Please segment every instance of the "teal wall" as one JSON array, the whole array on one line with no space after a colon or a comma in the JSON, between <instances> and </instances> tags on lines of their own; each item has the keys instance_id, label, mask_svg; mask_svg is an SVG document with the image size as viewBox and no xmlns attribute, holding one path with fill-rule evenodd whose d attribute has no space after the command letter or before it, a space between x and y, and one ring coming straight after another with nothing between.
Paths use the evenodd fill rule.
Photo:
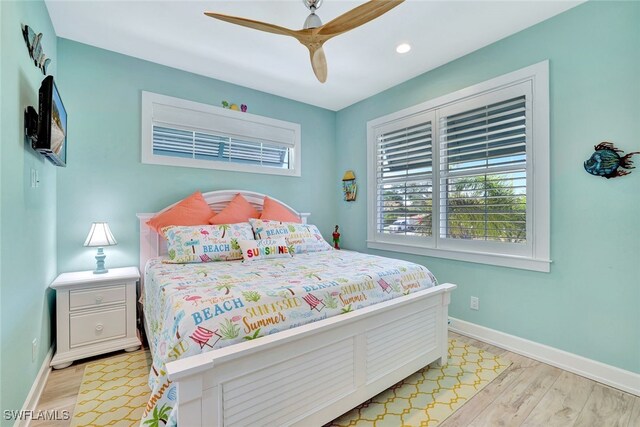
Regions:
<instances>
[{"instance_id":1,"label":"teal wall","mask_svg":"<svg viewBox=\"0 0 640 427\"><path fill-rule=\"evenodd\" d=\"M311 220L329 237L335 223L340 223L344 247L415 261L429 266L441 280L459 284L450 307L453 316L640 373L640 289L638 285L640 242L640 170L623 179L605 180L587 175L581 167L596 142L609 139L628 151L640 149L640 2L590 2L356 104L337 113L62 39L57 41L45 7L42 1L16 2L0 1L0 233L0 409L20 409L52 340L52 295L46 288L58 272L94 268L93 249L81 247L92 221L107 220L120 244L107 249L107 265L112 267L138 264L138 228L135 212L154 212L194 191L236 188L268 193L312 215ZM551 108L552 224L552 266L549 274L366 249L366 121L540 61L550 60ZM144 90L217 105L223 100L248 104L252 113L302 124L303 170L300 178L140 164L140 92ZM56 169L27 147L22 136L22 112L27 105L35 105L42 74L31 63L19 30L23 21L44 32L44 44L69 114L68 168ZM355 169L360 189L357 203L342 202L340 177L346 169ZM40 172L40 188L30 189L30 169ZM470 295L479 296L482 310L475 312L468 309ZM40 344L36 361L31 363L31 340L38 337Z\"/></svg>"},{"instance_id":2,"label":"teal wall","mask_svg":"<svg viewBox=\"0 0 640 427\"><path fill-rule=\"evenodd\" d=\"M584 173L582 162L591 155L593 146L601 141L612 141L625 151L640 151L640 2L589 2L338 112L336 137L338 172L354 168L360 185L358 200L354 203L338 202L338 218L345 247L417 262L428 266L440 280L459 284L452 297L451 316L571 352L634 372L640 372L640 261L640 169L625 178L607 180ZM546 59L550 61L551 154L551 273L542 273L366 249L366 121L521 68ZM480 311L469 310L470 295L480 297Z\"/></svg>"},{"instance_id":3,"label":"teal wall","mask_svg":"<svg viewBox=\"0 0 640 427\"><path fill-rule=\"evenodd\" d=\"M31 60L21 34L21 23L28 24L43 34L44 52L53 59L49 72L56 75L56 36L43 1L16 2L1 1L0 48L2 59L0 65L0 125L0 228L2 232L0 242L0 322L1 326L0 369L1 409L21 409L39 369L52 342L52 327L53 295L47 288L56 275L56 168L33 150L25 143L23 127L23 111L27 105L37 105L38 89L44 76ZM31 168L39 172L40 188L31 188L30 181ZM36 361L32 362L32 341L36 337L39 343ZM2 425L12 424L3 418Z\"/></svg>"},{"instance_id":4,"label":"teal wall","mask_svg":"<svg viewBox=\"0 0 640 427\"><path fill-rule=\"evenodd\" d=\"M155 212L197 190L244 189L267 193L304 212L311 212L310 222L315 223L326 236L330 237L335 216L336 199L330 183L340 181L335 172L335 112L316 107L81 44L65 39L59 39L58 46L60 88L69 116L68 167L58 172L58 268L60 272L94 268L94 249L82 247L92 221L107 220L119 244L105 249L107 267L138 265L138 232L137 212ZM143 90L219 106L222 100L247 104L251 113L302 124L302 177L293 177L141 164L141 94Z\"/></svg>"},{"instance_id":5,"label":"teal wall","mask_svg":"<svg viewBox=\"0 0 640 427\"><path fill-rule=\"evenodd\" d=\"M2 112L3 86L2 72L4 60L4 56L0 54L0 148L3 138L2 130L3 128L3 116ZM2 321L1 317L2 307L2 288L1 284L2 274L2 246L0 243L0 346L5 342L2 339L3 335L2 330ZM4 9L0 3L0 50L3 46L3 27L4 29L3 12ZM3 394L2 387L0 387L0 409L4 408ZM2 236L2 218L1 199L0 202L0 236ZM2 187L2 159L0 156L0 190ZM0 350L0 381L2 378L2 353ZM1 147L0 149L0 154L1 156Z\"/></svg>"}]
</instances>

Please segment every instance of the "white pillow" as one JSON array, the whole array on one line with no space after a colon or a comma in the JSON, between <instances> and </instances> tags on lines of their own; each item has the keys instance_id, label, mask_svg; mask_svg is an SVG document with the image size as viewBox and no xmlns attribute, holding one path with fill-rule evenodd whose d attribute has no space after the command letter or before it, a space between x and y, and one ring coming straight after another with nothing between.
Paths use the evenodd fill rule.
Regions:
<instances>
[{"instance_id":1,"label":"white pillow","mask_svg":"<svg viewBox=\"0 0 640 427\"><path fill-rule=\"evenodd\" d=\"M293 223L255 219L252 218L248 220L251 223L256 239L275 238L285 238L288 244L293 246L297 254L303 253L332 250L334 248L326 242L318 229L315 225Z\"/></svg>"},{"instance_id":2,"label":"white pillow","mask_svg":"<svg viewBox=\"0 0 640 427\"><path fill-rule=\"evenodd\" d=\"M294 250L293 246L288 245L287 241L283 238L277 239L247 240L242 240L238 242L242 251L242 256L245 261L250 261L262 259L267 259L289 257L294 256Z\"/></svg>"}]
</instances>

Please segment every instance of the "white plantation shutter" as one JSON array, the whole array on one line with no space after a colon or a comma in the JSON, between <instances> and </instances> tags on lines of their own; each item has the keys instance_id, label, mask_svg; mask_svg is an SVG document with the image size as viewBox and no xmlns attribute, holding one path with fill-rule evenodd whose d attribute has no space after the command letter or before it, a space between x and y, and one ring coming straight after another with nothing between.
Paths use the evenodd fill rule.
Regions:
<instances>
[{"instance_id":1,"label":"white plantation shutter","mask_svg":"<svg viewBox=\"0 0 640 427\"><path fill-rule=\"evenodd\" d=\"M421 236L430 236L432 232L431 220L432 212L433 137L432 120L422 122L384 131L377 137L376 170L377 192L377 232L382 233Z\"/></svg>"},{"instance_id":2,"label":"white plantation shutter","mask_svg":"<svg viewBox=\"0 0 640 427\"><path fill-rule=\"evenodd\" d=\"M214 136L192 131L183 130L160 126L153 126L153 153L159 155L191 158L218 159L219 155L219 145L217 140Z\"/></svg>"},{"instance_id":3,"label":"white plantation shutter","mask_svg":"<svg viewBox=\"0 0 640 427\"><path fill-rule=\"evenodd\" d=\"M297 176L301 175L301 129L299 124L255 115L147 92L142 92L142 163L166 165Z\"/></svg>"},{"instance_id":4,"label":"white plantation shutter","mask_svg":"<svg viewBox=\"0 0 640 427\"><path fill-rule=\"evenodd\" d=\"M518 243L524 243L527 239L526 201L527 197L527 125L526 112L527 100L525 94L453 114L440 116L440 214L439 233L442 238L479 240Z\"/></svg>"},{"instance_id":5,"label":"white plantation shutter","mask_svg":"<svg viewBox=\"0 0 640 427\"><path fill-rule=\"evenodd\" d=\"M178 157L205 160L211 160L260 165L260 166L286 168L288 167L289 147L259 142L246 141L226 136L173 128L165 126L154 125L152 135L153 154L161 156Z\"/></svg>"},{"instance_id":6,"label":"white plantation shutter","mask_svg":"<svg viewBox=\"0 0 640 427\"><path fill-rule=\"evenodd\" d=\"M258 164L263 166L280 167L288 167L288 148L283 146L271 145L265 143L245 141L233 138L230 138L227 143L223 145L222 158L232 162L246 162Z\"/></svg>"}]
</instances>

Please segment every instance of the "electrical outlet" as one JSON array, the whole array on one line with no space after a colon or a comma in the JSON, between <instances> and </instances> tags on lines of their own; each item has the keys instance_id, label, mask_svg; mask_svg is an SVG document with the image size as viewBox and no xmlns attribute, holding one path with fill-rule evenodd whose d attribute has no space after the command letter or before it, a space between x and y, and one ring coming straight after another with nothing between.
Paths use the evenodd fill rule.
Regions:
<instances>
[{"instance_id":1,"label":"electrical outlet","mask_svg":"<svg viewBox=\"0 0 640 427\"><path fill-rule=\"evenodd\" d=\"M34 362L36 361L37 349L38 341L36 337L32 342L32 362Z\"/></svg>"},{"instance_id":2,"label":"electrical outlet","mask_svg":"<svg viewBox=\"0 0 640 427\"><path fill-rule=\"evenodd\" d=\"M470 309L475 310L479 310L479 298L477 297L472 296L470 299Z\"/></svg>"},{"instance_id":3,"label":"electrical outlet","mask_svg":"<svg viewBox=\"0 0 640 427\"><path fill-rule=\"evenodd\" d=\"M31 182L31 188L38 188L40 183L39 180L39 173L37 169L33 169L33 167L30 172Z\"/></svg>"}]
</instances>

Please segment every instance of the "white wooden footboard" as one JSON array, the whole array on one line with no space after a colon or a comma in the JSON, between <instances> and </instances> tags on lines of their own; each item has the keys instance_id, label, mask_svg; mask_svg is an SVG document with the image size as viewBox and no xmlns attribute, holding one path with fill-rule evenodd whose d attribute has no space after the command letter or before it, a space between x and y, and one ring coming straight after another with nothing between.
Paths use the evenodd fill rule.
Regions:
<instances>
[{"instance_id":1,"label":"white wooden footboard","mask_svg":"<svg viewBox=\"0 0 640 427\"><path fill-rule=\"evenodd\" d=\"M178 383L178 425L187 427L202 426L222 427L245 426L321 426L434 361L446 363L448 347L447 336L447 322L450 293L457 286L445 283L433 288L279 333L166 364L169 379Z\"/></svg>"}]
</instances>

